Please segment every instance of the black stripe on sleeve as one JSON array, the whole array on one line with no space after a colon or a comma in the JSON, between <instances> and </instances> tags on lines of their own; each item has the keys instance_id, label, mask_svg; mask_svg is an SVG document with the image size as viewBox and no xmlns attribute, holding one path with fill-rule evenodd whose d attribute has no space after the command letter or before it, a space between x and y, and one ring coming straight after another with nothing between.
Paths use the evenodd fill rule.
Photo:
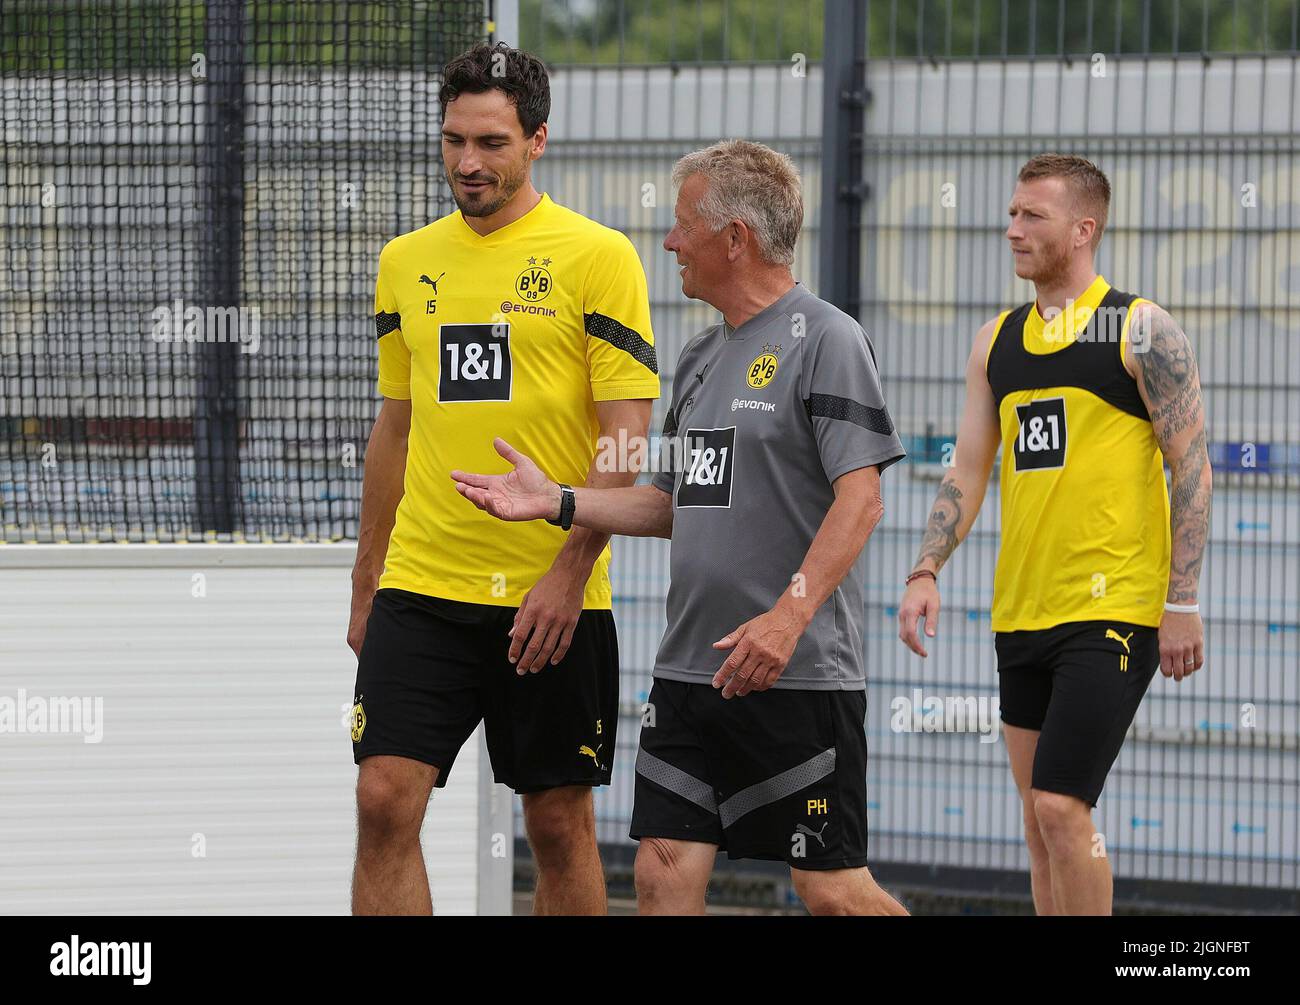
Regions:
<instances>
[{"instance_id":1,"label":"black stripe on sleeve","mask_svg":"<svg viewBox=\"0 0 1300 1005\"><path fill-rule=\"evenodd\" d=\"M891 435L894 431L892 421L886 409L868 406L854 400L834 395L813 393L804 403L810 418L818 416L852 422L867 430L883 435Z\"/></svg>"},{"instance_id":2,"label":"black stripe on sleeve","mask_svg":"<svg viewBox=\"0 0 1300 1005\"><path fill-rule=\"evenodd\" d=\"M658 374L657 356L654 347L636 332L613 319L598 313L584 314L585 328L587 335L598 338L627 353L644 366L653 374Z\"/></svg>"},{"instance_id":3,"label":"black stripe on sleeve","mask_svg":"<svg viewBox=\"0 0 1300 1005\"><path fill-rule=\"evenodd\" d=\"M380 339L391 332L401 328L401 318L399 313L378 312L375 316L375 322L376 340Z\"/></svg>"},{"instance_id":4,"label":"black stripe on sleeve","mask_svg":"<svg viewBox=\"0 0 1300 1005\"><path fill-rule=\"evenodd\" d=\"M678 430L678 424L676 416L672 408L669 408L665 415L661 437L668 438L675 436Z\"/></svg>"}]
</instances>

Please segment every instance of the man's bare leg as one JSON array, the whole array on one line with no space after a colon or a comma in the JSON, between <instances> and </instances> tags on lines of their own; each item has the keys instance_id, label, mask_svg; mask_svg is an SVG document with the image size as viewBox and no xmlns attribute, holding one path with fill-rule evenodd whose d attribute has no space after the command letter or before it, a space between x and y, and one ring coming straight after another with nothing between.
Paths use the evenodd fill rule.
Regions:
<instances>
[{"instance_id":1,"label":"man's bare leg","mask_svg":"<svg viewBox=\"0 0 1300 1005\"><path fill-rule=\"evenodd\" d=\"M526 831L537 871L534 905L534 915L602 915L607 913L606 884L596 840L592 791L590 786L564 786L522 796Z\"/></svg>"},{"instance_id":2,"label":"man's bare leg","mask_svg":"<svg viewBox=\"0 0 1300 1005\"><path fill-rule=\"evenodd\" d=\"M352 914L357 915L428 915L432 913L431 895L419 838L430 795L439 773L437 768L412 759L388 755L377 755L361 760L357 781L358 839L352 890Z\"/></svg>"},{"instance_id":3,"label":"man's bare leg","mask_svg":"<svg viewBox=\"0 0 1300 1005\"><path fill-rule=\"evenodd\" d=\"M1065 915L1110 915L1112 908L1112 875L1109 860L1104 853L1098 855L1095 840L1096 831L1087 802L1074 796L1034 789L1032 794L1035 816L1049 855L1055 912Z\"/></svg>"},{"instance_id":4,"label":"man's bare leg","mask_svg":"<svg viewBox=\"0 0 1300 1005\"><path fill-rule=\"evenodd\" d=\"M639 915L704 915L707 888L718 848L710 843L648 837L641 839L635 862L635 879Z\"/></svg>"},{"instance_id":5,"label":"man's bare leg","mask_svg":"<svg viewBox=\"0 0 1300 1005\"><path fill-rule=\"evenodd\" d=\"M869 915L908 916L909 912L895 899L877 884L866 866L853 868L826 870L808 870L791 868L792 881L796 891L811 915L845 915L864 916Z\"/></svg>"},{"instance_id":6,"label":"man's bare leg","mask_svg":"<svg viewBox=\"0 0 1300 1005\"><path fill-rule=\"evenodd\" d=\"M1057 911L1053 895L1052 872L1047 846L1044 842L1035 810L1031 788L1033 763L1040 731L1011 726L1004 723L1002 727L1005 739L1014 781L1022 802L1022 813L1031 869L1031 888L1036 914L1040 916L1055 915Z\"/></svg>"}]
</instances>

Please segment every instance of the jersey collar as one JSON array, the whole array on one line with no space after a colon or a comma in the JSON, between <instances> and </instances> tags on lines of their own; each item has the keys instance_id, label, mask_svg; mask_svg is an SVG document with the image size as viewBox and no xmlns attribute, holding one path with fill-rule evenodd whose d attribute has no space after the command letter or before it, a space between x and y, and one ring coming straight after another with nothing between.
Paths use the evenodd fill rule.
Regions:
<instances>
[{"instance_id":1,"label":"jersey collar","mask_svg":"<svg viewBox=\"0 0 1300 1005\"><path fill-rule=\"evenodd\" d=\"M1073 343L1090 322L1092 316L1111 287L1102 275L1098 275L1089 287L1065 310L1048 321L1044 320L1035 301L1024 324L1023 333L1023 345L1028 352L1042 355L1057 351Z\"/></svg>"},{"instance_id":2,"label":"jersey collar","mask_svg":"<svg viewBox=\"0 0 1300 1005\"><path fill-rule=\"evenodd\" d=\"M763 328L778 316L788 312L790 304L807 292L802 283L796 280L795 285L787 292L738 327L733 329L723 318L722 327L723 336L726 341L742 341Z\"/></svg>"},{"instance_id":3,"label":"jersey collar","mask_svg":"<svg viewBox=\"0 0 1300 1005\"><path fill-rule=\"evenodd\" d=\"M472 243L478 244L493 243L501 239L512 239L525 232L539 220L548 214L553 204L547 192L543 192L537 204L521 217L487 235L480 235L470 227L465 220L462 212L458 208L453 214L459 223L462 236Z\"/></svg>"}]
</instances>

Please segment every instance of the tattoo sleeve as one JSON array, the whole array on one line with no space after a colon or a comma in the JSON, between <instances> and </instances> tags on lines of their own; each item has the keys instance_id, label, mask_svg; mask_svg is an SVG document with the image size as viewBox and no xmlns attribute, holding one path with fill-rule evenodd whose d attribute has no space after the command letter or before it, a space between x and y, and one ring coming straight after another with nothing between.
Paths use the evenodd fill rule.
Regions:
<instances>
[{"instance_id":1,"label":"tattoo sleeve","mask_svg":"<svg viewBox=\"0 0 1300 1005\"><path fill-rule=\"evenodd\" d=\"M1142 340L1146 351L1134 353L1157 441L1171 470L1171 521L1172 553L1167 601L1173 603L1195 603L1204 551L1208 535L1212 480L1205 435L1204 416L1197 365L1187 336L1167 313L1153 306L1145 309L1140 320L1146 327Z\"/></svg>"},{"instance_id":2,"label":"tattoo sleeve","mask_svg":"<svg viewBox=\"0 0 1300 1005\"><path fill-rule=\"evenodd\" d=\"M913 569L920 569L929 560L936 572L942 567L958 545L958 529L962 520L962 504L963 494L949 475L942 482L928 519L920 551Z\"/></svg>"}]
</instances>

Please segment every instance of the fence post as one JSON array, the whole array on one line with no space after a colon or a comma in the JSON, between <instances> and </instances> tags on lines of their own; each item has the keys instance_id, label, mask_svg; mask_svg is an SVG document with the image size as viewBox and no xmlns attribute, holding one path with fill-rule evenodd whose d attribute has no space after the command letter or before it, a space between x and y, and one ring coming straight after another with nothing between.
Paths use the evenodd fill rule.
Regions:
<instances>
[{"instance_id":1,"label":"fence post","mask_svg":"<svg viewBox=\"0 0 1300 1005\"><path fill-rule=\"evenodd\" d=\"M823 88L822 180L819 295L856 318L861 305L861 213L867 190L863 177L863 137L867 99L865 79L865 57L867 2L832 1L825 5L823 60Z\"/></svg>"},{"instance_id":2,"label":"fence post","mask_svg":"<svg viewBox=\"0 0 1300 1005\"><path fill-rule=\"evenodd\" d=\"M205 18L205 50L207 78L200 91L206 96L206 117L203 143L199 154L203 205L203 226L197 238L204 243L198 250L200 309L239 307L244 199L243 181L244 73L245 51L244 0L207 0ZM239 329L231 336L227 315L225 333L229 341L213 341L217 333L204 328L206 339L199 342L193 422L197 530L230 533L238 527L239 491Z\"/></svg>"},{"instance_id":3,"label":"fence post","mask_svg":"<svg viewBox=\"0 0 1300 1005\"><path fill-rule=\"evenodd\" d=\"M494 43L500 39L517 48L519 44L519 0L488 0L489 13L488 18L489 22L494 25L494 30L490 33L489 42Z\"/></svg>"}]
</instances>

